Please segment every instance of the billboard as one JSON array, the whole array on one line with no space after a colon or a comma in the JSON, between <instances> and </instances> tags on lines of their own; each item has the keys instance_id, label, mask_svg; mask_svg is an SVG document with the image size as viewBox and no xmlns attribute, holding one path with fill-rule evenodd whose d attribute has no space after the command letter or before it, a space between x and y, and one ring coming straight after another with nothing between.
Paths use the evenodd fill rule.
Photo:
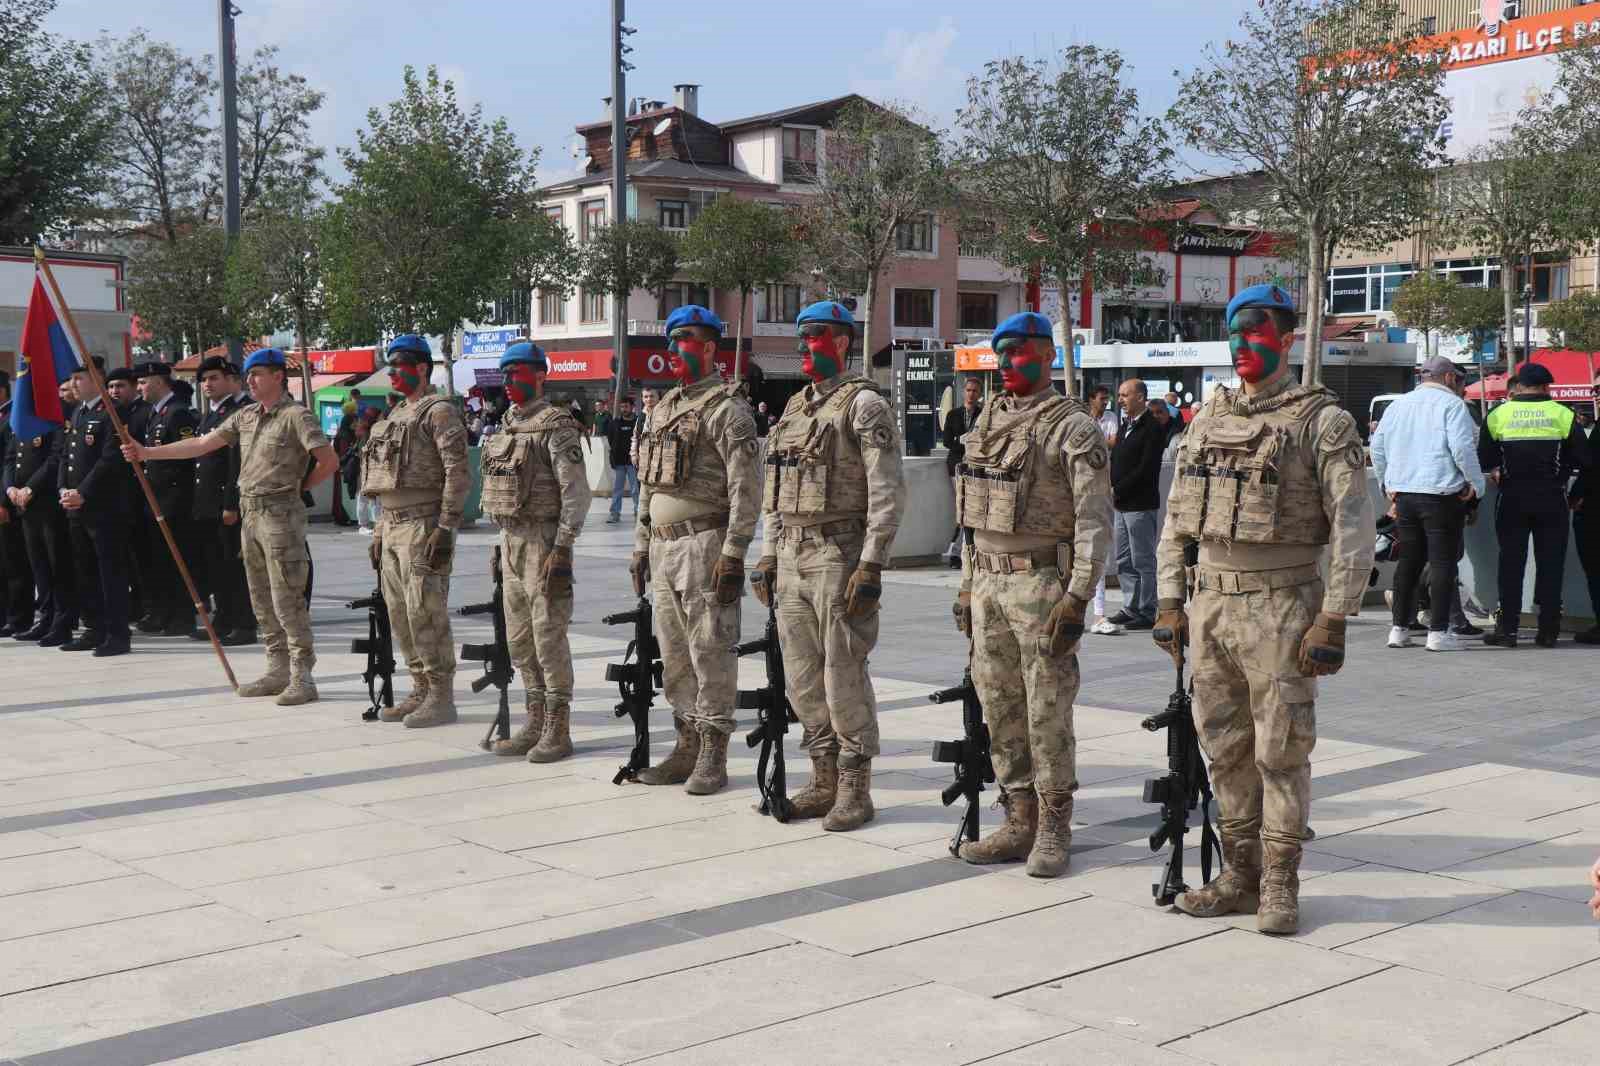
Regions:
<instances>
[{"instance_id":1,"label":"billboard","mask_svg":"<svg viewBox=\"0 0 1600 1066\"><path fill-rule=\"evenodd\" d=\"M1538 104L1553 88L1558 72L1557 60L1547 53L1507 62L1486 64L1448 71L1445 77L1444 94L1450 102L1451 114L1444 126L1447 154L1454 160L1464 159L1474 150L1505 136L1515 125L1519 111Z\"/></svg>"}]
</instances>

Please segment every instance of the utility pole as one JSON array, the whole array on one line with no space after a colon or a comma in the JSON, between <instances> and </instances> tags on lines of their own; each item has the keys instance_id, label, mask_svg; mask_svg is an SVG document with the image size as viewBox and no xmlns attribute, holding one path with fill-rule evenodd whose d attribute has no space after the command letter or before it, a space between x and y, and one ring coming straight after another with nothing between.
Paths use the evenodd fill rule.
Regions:
<instances>
[{"instance_id":1,"label":"utility pole","mask_svg":"<svg viewBox=\"0 0 1600 1066\"><path fill-rule=\"evenodd\" d=\"M611 130L612 136L612 224L617 225L626 218L627 203L626 156L626 72L633 67L624 58L632 49L624 40L636 31L625 25L625 0L612 0L612 43L613 73ZM614 416L620 410L621 398L626 393L629 373L627 344L628 338L627 307L630 293L612 293L614 385L611 407Z\"/></svg>"},{"instance_id":2,"label":"utility pole","mask_svg":"<svg viewBox=\"0 0 1600 1066\"><path fill-rule=\"evenodd\" d=\"M224 215L225 231L230 256L236 244L241 230L236 69L235 18L240 12L230 0L219 0L219 48L222 97L223 137ZM241 365L243 355L242 340L231 327L226 340L230 362Z\"/></svg>"}]
</instances>

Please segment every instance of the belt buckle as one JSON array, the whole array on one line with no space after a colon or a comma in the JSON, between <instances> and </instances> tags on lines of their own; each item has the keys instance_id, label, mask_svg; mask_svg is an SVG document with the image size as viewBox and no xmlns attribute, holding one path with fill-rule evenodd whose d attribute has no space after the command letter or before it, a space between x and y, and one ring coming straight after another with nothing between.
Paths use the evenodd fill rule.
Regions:
<instances>
[{"instance_id":1,"label":"belt buckle","mask_svg":"<svg viewBox=\"0 0 1600 1066\"><path fill-rule=\"evenodd\" d=\"M1226 593L1233 594L1241 593L1243 589L1239 579L1239 573L1232 571L1223 571L1218 574L1220 590Z\"/></svg>"}]
</instances>

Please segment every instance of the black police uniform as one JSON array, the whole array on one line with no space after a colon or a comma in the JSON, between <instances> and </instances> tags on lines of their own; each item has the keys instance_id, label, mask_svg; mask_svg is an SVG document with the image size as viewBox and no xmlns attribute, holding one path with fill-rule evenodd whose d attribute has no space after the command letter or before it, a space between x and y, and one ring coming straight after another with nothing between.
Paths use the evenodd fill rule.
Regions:
<instances>
[{"instance_id":1,"label":"black police uniform","mask_svg":"<svg viewBox=\"0 0 1600 1066\"><path fill-rule=\"evenodd\" d=\"M0 636L26 633L32 629L35 599L31 566L28 560L25 537L20 521L20 513L4 493L0 491L0 511L4 512L4 522L0 526ZM13 443L13 431L9 421L12 403L9 398L0 407L0 458L9 453Z\"/></svg>"},{"instance_id":2,"label":"black police uniform","mask_svg":"<svg viewBox=\"0 0 1600 1066\"><path fill-rule=\"evenodd\" d=\"M1578 557L1585 571L1590 599L1591 614L1597 621L1591 629L1577 635L1576 639L1583 644L1600 644L1600 455L1596 455L1596 446L1600 441L1600 431L1588 436L1589 464L1580 474L1572 486L1569 499L1576 508L1572 513L1574 539Z\"/></svg>"},{"instance_id":3,"label":"black police uniform","mask_svg":"<svg viewBox=\"0 0 1600 1066\"><path fill-rule=\"evenodd\" d=\"M130 617L137 622L155 612L160 605L159 597L148 595L146 590L154 588L151 576L157 564L155 549L166 550L146 501L135 484L133 509L127 531L129 539L129 555L133 564L130 570ZM153 408L141 397L137 397L119 409L133 441L144 441Z\"/></svg>"},{"instance_id":4,"label":"black police uniform","mask_svg":"<svg viewBox=\"0 0 1600 1066\"><path fill-rule=\"evenodd\" d=\"M139 631L174 636L188 636L194 625L193 605L173 557L151 513L148 534L152 541L149 580L144 583L146 614L138 624ZM193 482L185 463L148 463L145 472L161 514L185 559L195 558L193 526ZM173 392L151 408L139 440L149 448L193 438L199 421L194 409Z\"/></svg>"},{"instance_id":5,"label":"black police uniform","mask_svg":"<svg viewBox=\"0 0 1600 1066\"><path fill-rule=\"evenodd\" d=\"M81 509L67 511L74 563L79 580L80 606L85 631L61 646L65 650L92 650L98 655L122 654L129 646L128 534L135 487L131 470L123 457L107 407L108 397L79 404L64 438L58 476L58 489L76 489L85 500Z\"/></svg>"},{"instance_id":6,"label":"black police uniform","mask_svg":"<svg viewBox=\"0 0 1600 1066\"><path fill-rule=\"evenodd\" d=\"M242 560L240 509L238 480L240 457L238 446L218 450L195 460L192 513L203 595L209 595L213 604L212 626L220 638L231 645L254 643L256 626ZM243 392L212 405L197 429L202 436L218 427L239 410L253 403ZM222 522L223 511L232 512L236 520L229 526ZM190 634L195 639L208 639L203 629Z\"/></svg>"},{"instance_id":7,"label":"black police uniform","mask_svg":"<svg viewBox=\"0 0 1600 1066\"><path fill-rule=\"evenodd\" d=\"M31 496L20 516L39 617L33 628L12 635L18 639L36 640L53 647L70 639L78 620L77 587L65 515L60 507L58 493L58 467L63 431L55 430L32 438L14 437L7 448L0 480L0 496L8 496L11 488L31 490Z\"/></svg>"}]
</instances>

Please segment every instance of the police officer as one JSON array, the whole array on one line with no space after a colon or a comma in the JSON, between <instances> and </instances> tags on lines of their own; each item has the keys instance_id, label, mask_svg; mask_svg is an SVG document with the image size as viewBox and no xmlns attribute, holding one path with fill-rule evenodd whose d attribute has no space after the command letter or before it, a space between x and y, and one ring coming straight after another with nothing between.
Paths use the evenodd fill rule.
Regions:
<instances>
[{"instance_id":1,"label":"police officer","mask_svg":"<svg viewBox=\"0 0 1600 1066\"><path fill-rule=\"evenodd\" d=\"M1479 463L1499 487L1495 518L1499 552L1499 608L1494 631L1482 639L1491 646L1514 648L1517 644L1529 539L1532 535L1536 575L1534 596L1538 612L1537 645L1550 649L1556 645L1560 627L1564 568L1568 537L1566 489L1571 475L1589 465L1588 443L1571 409L1549 398L1553 374L1543 365L1526 362L1518 368L1510 399L1490 412L1479 438Z\"/></svg>"},{"instance_id":2,"label":"police officer","mask_svg":"<svg viewBox=\"0 0 1600 1066\"><path fill-rule=\"evenodd\" d=\"M880 746L874 697L866 660L878 637L881 577L905 504L899 435L887 401L861 376L845 372L855 328L852 314L838 302L822 301L804 308L796 320L803 353L802 369L812 382L792 397L769 435L763 496L765 553L750 576L757 598L766 606L776 584L780 638L785 653L790 701L804 728L804 745L812 760L812 780L793 800L795 818L825 816L825 830L851 830L873 819L869 767Z\"/></svg>"},{"instance_id":3,"label":"police officer","mask_svg":"<svg viewBox=\"0 0 1600 1066\"><path fill-rule=\"evenodd\" d=\"M195 459L192 517L204 592L212 598L212 626L224 646L243 646L257 642L256 619L251 609L242 553L239 483L240 449L232 446ZM199 370L200 385L210 405L199 426L200 435L211 432L253 401L244 395L238 367L223 356L211 356L202 361ZM202 628L189 633L192 639L203 641L209 638Z\"/></svg>"},{"instance_id":4,"label":"police officer","mask_svg":"<svg viewBox=\"0 0 1600 1066\"><path fill-rule=\"evenodd\" d=\"M257 403L242 408L205 435L151 448L137 443L124 446L123 452L130 461L191 460L237 445L241 453L239 483L244 561L252 607L263 634L267 658L265 675L237 689L240 697L275 696L279 706L299 705L319 699L313 676L316 658L304 590L310 561L305 534L306 510L300 495L335 473L338 459L313 414L288 395L286 359L282 350L270 348L253 352L245 361L245 378ZM308 459L315 463L307 474Z\"/></svg>"},{"instance_id":5,"label":"police officer","mask_svg":"<svg viewBox=\"0 0 1600 1066\"><path fill-rule=\"evenodd\" d=\"M554 762L571 754L570 707L573 691L573 667L568 635L573 609L573 548L592 500L581 446L582 430L565 407L550 404L542 395L548 371L547 357L538 345L521 339L509 346L500 361L506 393L513 405L499 431L483 442L483 512L501 528L501 564L507 644L524 681L526 717L522 730L494 746L497 756L525 756L532 763Z\"/></svg>"},{"instance_id":6,"label":"police officer","mask_svg":"<svg viewBox=\"0 0 1600 1066\"><path fill-rule=\"evenodd\" d=\"M145 536L150 545L150 567L145 585L146 615L135 626L140 632L168 636L188 636L194 628L194 608L176 563L159 528L158 519L146 506ZM145 362L134 369L140 396L147 408L139 440L150 448L195 437L199 421L194 409L174 391L171 365L159 362ZM189 470L177 464L159 464L145 474L155 496L156 506L186 561L196 557L192 524L193 484Z\"/></svg>"},{"instance_id":7,"label":"police officer","mask_svg":"<svg viewBox=\"0 0 1600 1066\"><path fill-rule=\"evenodd\" d=\"M135 622L142 621L157 605L159 597L145 595L146 591L155 587L150 578L159 565L154 553L157 547L165 553L165 543L158 545L154 541L160 539L142 492L133 493L135 501L127 525L130 585L130 616ZM143 442L150 415L150 406L142 398L137 387L136 369L131 367L112 368L105 378L107 395L124 416L124 423L135 441Z\"/></svg>"},{"instance_id":8,"label":"police officer","mask_svg":"<svg viewBox=\"0 0 1600 1066\"><path fill-rule=\"evenodd\" d=\"M32 628L11 634L16 640L36 641L46 647L58 646L71 639L77 623L77 596L70 542L57 490L61 429L51 428L31 437L14 434L5 452L3 469L0 473L0 493L13 510L24 539L39 616ZM73 405L63 403L63 412L70 424ZM0 434L10 431L9 423Z\"/></svg>"},{"instance_id":9,"label":"police officer","mask_svg":"<svg viewBox=\"0 0 1600 1066\"><path fill-rule=\"evenodd\" d=\"M132 473L118 449L115 430L107 406L108 401L87 369L81 367L72 375L80 401L64 439L62 457L58 467L59 502L67 514L85 631L60 645L62 651L92 651L96 657L120 656L130 651L128 563L127 541L135 487ZM103 358L91 355L95 368L103 370Z\"/></svg>"},{"instance_id":10,"label":"police officer","mask_svg":"<svg viewBox=\"0 0 1600 1066\"><path fill-rule=\"evenodd\" d=\"M1192 660L1194 716L1217 796L1225 869L1213 882L1177 898L1180 911L1202 917L1256 911L1259 931L1285 935L1298 929L1298 870L1310 806L1310 753L1315 743L1316 677L1334 674L1343 666L1346 617L1357 613L1373 562L1373 514L1366 481L1365 453L1352 418L1325 387L1296 385L1287 362L1297 321L1292 296L1276 285L1258 285L1238 293L1227 307L1231 351L1243 388L1218 388L1183 436L1158 555L1158 614L1153 636L1176 659L1187 640ZM1185 550L1197 544L1196 593L1185 614ZM1327 546L1326 585L1318 567Z\"/></svg>"},{"instance_id":11,"label":"police officer","mask_svg":"<svg viewBox=\"0 0 1600 1066\"><path fill-rule=\"evenodd\" d=\"M661 648L665 692L674 712L675 746L664 762L639 773L638 781L650 785L684 784L688 794L710 795L727 786L727 745L734 729L738 662L733 647L738 641L746 555L760 512L759 446L754 418L737 385L724 383L714 364L724 325L712 311L698 304L675 308L665 324L669 348L669 371L678 382L658 400L637 443L640 502L631 570L636 592L652 587L657 639Z\"/></svg>"},{"instance_id":12,"label":"police officer","mask_svg":"<svg viewBox=\"0 0 1600 1066\"><path fill-rule=\"evenodd\" d=\"M32 631L35 601L34 581L19 509L7 494L0 493L0 637L22 635ZM10 375L0 370L0 461L4 461L14 448L15 438L11 424L12 392Z\"/></svg>"},{"instance_id":13,"label":"police officer","mask_svg":"<svg viewBox=\"0 0 1600 1066\"><path fill-rule=\"evenodd\" d=\"M1007 814L1005 824L983 839L962 845L960 856L974 865L1027 859L1027 873L1039 877L1059 877L1067 868L1076 777L1073 703L1080 684L1076 648L1083 633L1085 611L1104 572L1112 522L1107 444L1087 408L1052 389L1050 369L1055 353L1050 320L1041 314L1026 311L1002 321L992 338L1006 395L992 402L962 439L966 451L958 472L958 523L973 530L973 543L963 551L963 585L955 607L958 629L973 636L972 674L990 731L993 760ZM1019 482L1014 476L1019 464L1029 475Z\"/></svg>"}]
</instances>

